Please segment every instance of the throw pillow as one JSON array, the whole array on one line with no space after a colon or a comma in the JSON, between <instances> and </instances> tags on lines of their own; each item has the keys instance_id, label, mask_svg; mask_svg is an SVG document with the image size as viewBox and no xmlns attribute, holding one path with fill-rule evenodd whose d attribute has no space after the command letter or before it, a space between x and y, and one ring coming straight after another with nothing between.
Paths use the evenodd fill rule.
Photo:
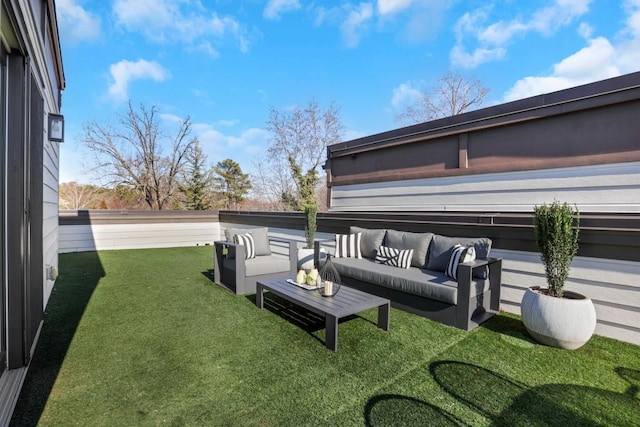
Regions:
<instances>
[{"instance_id":1,"label":"throw pillow","mask_svg":"<svg viewBox=\"0 0 640 427\"><path fill-rule=\"evenodd\" d=\"M256 256L271 255L271 250L268 235L268 227L257 227L255 228L227 228L225 231L226 240L235 242L234 234L242 234L251 233L254 239Z\"/></svg>"},{"instance_id":2,"label":"throw pillow","mask_svg":"<svg viewBox=\"0 0 640 427\"><path fill-rule=\"evenodd\" d=\"M361 241L362 233L356 233L354 234L336 234L336 243L335 258L362 258L360 245Z\"/></svg>"},{"instance_id":3,"label":"throw pillow","mask_svg":"<svg viewBox=\"0 0 640 427\"><path fill-rule=\"evenodd\" d=\"M413 249L401 250L383 246L379 246L375 260L375 262L383 264L401 268L406 269L410 268L413 255Z\"/></svg>"},{"instance_id":4,"label":"throw pillow","mask_svg":"<svg viewBox=\"0 0 640 427\"><path fill-rule=\"evenodd\" d=\"M241 245L245 247L245 259L251 259L256 257L255 246L255 242L252 233L247 233L245 234L238 234L234 235L234 241L237 245Z\"/></svg>"},{"instance_id":5,"label":"throw pillow","mask_svg":"<svg viewBox=\"0 0 640 427\"><path fill-rule=\"evenodd\" d=\"M476 259L475 250L473 246L465 247L461 245L455 245L451 254L445 274L457 281L458 273L458 268L459 264L472 261Z\"/></svg>"}]
</instances>

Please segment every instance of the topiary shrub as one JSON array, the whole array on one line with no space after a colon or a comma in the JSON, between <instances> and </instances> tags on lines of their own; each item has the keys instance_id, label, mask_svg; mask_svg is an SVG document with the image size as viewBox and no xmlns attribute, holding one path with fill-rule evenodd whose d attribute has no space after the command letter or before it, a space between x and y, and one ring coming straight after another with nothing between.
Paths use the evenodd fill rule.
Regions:
<instances>
[{"instance_id":1,"label":"topiary shrub","mask_svg":"<svg viewBox=\"0 0 640 427\"><path fill-rule=\"evenodd\" d=\"M534 223L538 246L541 253L541 259L544 265L547 282L549 288L548 292L549 296L563 297L563 289L568 276L570 265L578 250L579 223L580 217L577 207L573 208L567 204L555 200L551 205L543 205L534 207Z\"/></svg>"}]
</instances>

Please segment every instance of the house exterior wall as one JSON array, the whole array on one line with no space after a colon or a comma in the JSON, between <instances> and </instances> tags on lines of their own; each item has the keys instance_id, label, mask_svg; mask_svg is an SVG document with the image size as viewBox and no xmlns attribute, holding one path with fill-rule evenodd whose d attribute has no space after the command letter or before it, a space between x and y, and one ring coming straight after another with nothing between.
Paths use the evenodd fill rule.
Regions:
<instances>
[{"instance_id":1,"label":"house exterior wall","mask_svg":"<svg viewBox=\"0 0 640 427\"><path fill-rule=\"evenodd\" d=\"M55 279L50 273L58 264L58 187L59 143L48 139L48 114L61 114L60 96L65 87L54 0L8 0L2 2L0 13L0 41L2 52L2 77L0 95L1 126L0 141L3 152L1 168L2 188L1 208L3 220L1 261L2 309L0 313L0 357L0 425L7 425L38 339L44 313Z\"/></svg>"},{"instance_id":2,"label":"house exterior wall","mask_svg":"<svg viewBox=\"0 0 640 427\"><path fill-rule=\"evenodd\" d=\"M330 211L393 210L531 211L533 205L559 198L576 204L582 212L639 212L640 133L640 72L488 108L328 146L327 177Z\"/></svg>"}]
</instances>

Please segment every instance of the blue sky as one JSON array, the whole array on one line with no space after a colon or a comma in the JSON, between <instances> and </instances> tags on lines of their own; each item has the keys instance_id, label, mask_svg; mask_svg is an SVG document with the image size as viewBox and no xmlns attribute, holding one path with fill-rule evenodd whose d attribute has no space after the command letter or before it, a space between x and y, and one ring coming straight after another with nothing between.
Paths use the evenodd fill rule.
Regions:
<instances>
[{"instance_id":1,"label":"blue sky","mask_svg":"<svg viewBox=\"0 0 640 427\"><path fill-rule=\"evenodd\" d=\"M337 104L347 130L346 140L402 127L395 117L415 98L417 91L434 86L442 75L451 70L481 81L490 89L485 106L570 87L640 70L640 0L508 0L498 1L392 0L362 1L248 0L56 0L67 89L63 92L63 113L65 117L65 141L61 146L60 181L96 182L91 154L81 144L85 122L114 123L117 114L125 111L128 99L134 104L157 105L164 125L170 130L178 118L192 117L194 135L198 136L210 164L233 157L245 172L253 172L255 162L267 149L269 134L265 129L270 109L284 110L316 98L322 105Z\"/></svg>"}]
</instances>

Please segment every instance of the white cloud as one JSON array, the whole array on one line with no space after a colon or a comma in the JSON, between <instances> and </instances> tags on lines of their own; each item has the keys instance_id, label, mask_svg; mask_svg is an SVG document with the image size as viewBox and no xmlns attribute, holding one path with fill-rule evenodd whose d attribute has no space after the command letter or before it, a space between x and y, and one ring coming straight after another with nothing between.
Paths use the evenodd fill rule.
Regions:
<instances>
[{"instance_id":1,"label":"white cloud","mask_svg":"<svg viewBox=\"0 0 640 427\"><path fill-rule=\"evenodd\" d=\"M249 47L249 40L244 28L237 20L230 16L219 16L215 11L209 12L198 2L191 2L184 0L114 0L113 9L117 24L130 31L138 32L145 36L148 40L159 43L193 44L200 48L204 47L215 56L219 52L211 45L214 41L219 43L228 38L234 40L240 50L245 53Z\"/></svg>"},{"instance_id":2,"label":"white cloud","mask_svg":"<svg viewBox=\"0 0 640 427\"><path fill-rule=\"evenodd\" d=\"M58 27L63 39L71 43L85 42L97 39L101 33L101 22L99 18L87 11L74 0L58 0L56 3L56 11L59 23Z\"/></svg>"},{"instance_id":3,"label":"white cloud","mask_svg":"<svg viewBox=\"0 0 640 427\"><path fill-rule=\"evenodd\" d=\"M603 37L588 38L586 46L554 65L552 73L546 76L528 76L516 82L504 95L504 101L509 101L576 86L640 70L640 0L626 0L623 5L623 9L627 16L624 28L615 36L615 44ZM590 36L593 29L580 25L578 32L582 37Z\"/></svg>"},{"instance_id":4,"label":"white cloud","mask_svg":"<svg viewBox=\"0 0 640 427\"><path fill-rule=\"evenodd\" d=\"M367 23L370 21L373 15L373 6L369 3L361 3L357 8L350 10L345 21L341 24L341 31L347 47L353 48L358 45L363 34L366 30Z\"/></svg>"},{"instance_id":5,"label":"white cloud","mask_svg":"<svg viewBox=\"0 0 640 427\"><path fill-rule=\"evenodd\" d=\"M499 21L487 24L492 8L485 7L465 14L459 18L455 26L456 38L456 45L451 49L450 58L453 65L466 68L475 68L483 63L500 59L506 55L506 46L516 37L521 36L529 32L533 32L548 36L552 35L559 29L570 24L589 10L589 4L594 0L555 0L551 6L540 8L533 12L529 19L524 20L520 17L505 21ZM473 49L467 49L468 44L475 45ZM583 32L587 29L583 26Z\"/></svg>"},{"instance_id":6,"label":"white cloud","mask_svg":"<svg viewBox=\"0 0 640 427\"><path fill-rule=\"evenodd\" d=\"M157 63L152 61L148 61L141 59L135 62L124 60L110 66L110 72L113 82L109 87L109 93L114 99L122 101L128 99L128 88L130 83L134 80L147 79L151 79L157 82L164 81L170 77L170 73Z\"/></svg>"},{"instance_id":7,"label":"white cloud","mask_svg":"<svg viewBox=\"0 0 640 427\"><path fill-rule=\"evenodd\" d=\"M505 101L515 100L576 86L616 76L621 74L621 70L616 64L616 57L617 53L615 47L611 45L607 39L601 37L589 40L588 45L577 52L554 65L552 74L548 76L528 76L518 81L506 93L504 97Z\"/></svg>"},{"instance_id":8,"label":"white cloud","mask_svg":"<svg viewBox=\"0 0 640 427\"><path fill-rule=\"evenodd\" d=\"M263 16L267 19L274 20L278 20L283 13L293 11L301 8L300 4L298 0L269 0L263 12Z\"/></svg>"},{"instance_id":9,"label":"white cloud","mask_svg":"<svg viewBox=\"0 0 640 427\"><path fill-rule=\"evenodd\" d=\"M414 88L410 82L406 82L401 84L397 87L393 89L391 104L397 110L403 109L407 106L411 105L415 105L422 97L421 90Z\"/></svg>"},{"instance_id":10,"label":"white cloud","mask_svg":"<svg viewBox=\"0 0 640 427\"><path fill-rule=\"evenodd\" d=\"M377 10L380 15L389 15L397 13L408 8L413 2L413 0L378 0L377 5Z\"/></svg>"},{"instance_id":11,"label":"white cloud","mask_svg":"<svg viewBox=\"0 0 640 427\"><path fill-rule=\"evenodd\" d=\"M193 135L197 137L205 153L212 164L227 158L232 158L239 163L245 172L251 169L253 160L256 156L264 153L268 146L267 141L271 134L267 130L259 128L251 128L242 130L238 135L234 135L222 132L215 127L218 125L226 126L222 123L211 124L207 123L194 123L192 128L193 130Z\"/></svg>"}]
</instances>

